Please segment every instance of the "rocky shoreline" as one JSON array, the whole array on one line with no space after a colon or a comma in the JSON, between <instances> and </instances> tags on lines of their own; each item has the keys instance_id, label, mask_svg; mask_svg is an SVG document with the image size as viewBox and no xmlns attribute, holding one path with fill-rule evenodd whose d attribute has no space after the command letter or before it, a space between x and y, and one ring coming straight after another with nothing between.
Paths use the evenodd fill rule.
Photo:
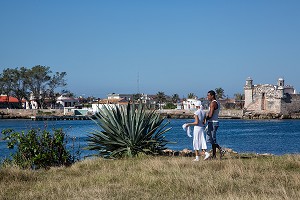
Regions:
<instances>
[{"instance_id":1,"label":"rocky shoreline","mask_svg":"<svg viewBox=\"0 0 300 200\"><path fill-rule=\"evenodd\" d=\"M273 154L266 153L262 154L254 153L243 153L239 154L239 153L229 148L223 148L224 151L225 149L225 155L224 153L223 159L234 158L248 159L249 158L259 157L274 156ZM163 151L162 156L175 156L190 157L194 157L195 155L194 151L188 149L184 149L179 151L168 149L164 150ZM208 152L211 154L212 153L212 149ZM219 154L217 149L217 151L217 157Z\"/></svg>"}]
</instances>

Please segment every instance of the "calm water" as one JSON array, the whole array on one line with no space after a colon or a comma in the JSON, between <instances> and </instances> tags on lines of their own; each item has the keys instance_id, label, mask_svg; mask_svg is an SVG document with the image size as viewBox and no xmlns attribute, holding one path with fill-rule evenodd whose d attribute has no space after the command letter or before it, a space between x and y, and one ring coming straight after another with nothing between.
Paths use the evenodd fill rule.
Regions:
<instances>
[{"instance_id":1,"label":"calm water","mask_svg":"<svg viewBox=\"0 0 300 200\"><path fill-rule=\"evenodd\" d=\"M269 153L279 155L285 154L300 153L300 120L230 120L220 120L220 125L217 138L220 145L224 147L231 148L238 152ZM77 141L74 145L82 147L86 146L86 141L88 133L94 129L99 129L92 120L74 121L42 121L20 120L0 120L0 130L7 128L12 128L17 131L33 128L40 128L47 127L48 131L54 128L62 128L72 137L76 137ZM182 124L194 121L187 119L171 119L170 122L171 130L165 134L166 138L170 141L178 142L175 144L169 144L168 147L175 150L181 150L185 148L192 149L192 139L188 137L182 129ZM0 140L0 159L9 156L11 150L7 149L5 141ZM88 151L82 151L82 157L92 153Z\"/></svg>"}]
</instances>

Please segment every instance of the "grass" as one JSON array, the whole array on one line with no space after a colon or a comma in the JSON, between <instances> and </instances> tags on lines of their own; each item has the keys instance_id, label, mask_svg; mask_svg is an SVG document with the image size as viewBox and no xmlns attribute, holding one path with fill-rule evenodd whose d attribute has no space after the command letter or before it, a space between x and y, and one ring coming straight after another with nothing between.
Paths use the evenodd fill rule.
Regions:
<instances>
[{"instance_id":1,"label":"grass","mask_svg":"<svg viewBox=\"0 0 300 200\"><path fill-rule=\"evenodd\" d=\"M0 199L20 199L24 200L31 199L124 199L242 199L300 199L300 155L285 155L282 156L253 157L249 159L230 158L222 160L216 160L193 162L191 157L144 157L132 159L115 160L93 159L86 160L76 163L70 167L52 168L49 170L22 170L16 167L6 166L0 167Z\"/></svg>"}]
</instances>

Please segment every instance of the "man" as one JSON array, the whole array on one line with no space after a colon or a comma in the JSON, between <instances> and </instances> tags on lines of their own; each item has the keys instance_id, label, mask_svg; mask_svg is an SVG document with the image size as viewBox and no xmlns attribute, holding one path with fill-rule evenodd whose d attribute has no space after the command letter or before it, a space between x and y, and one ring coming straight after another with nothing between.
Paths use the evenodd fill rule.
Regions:
<instances>
[{"instance_id":1,"label":"man","mask_svg":"<svg viewBox=\"0 0 300 200\"><path fill-rule=\"evenodd\" d=\"M212 158L216 158L216 149L218 148L220 152L220 159L222 158L225 152L219 145L218 143L217 145L216 134L219 126L218 115L219 117L220 106L219 102L216 99L216 95L214 91L212 90L210 90L207 95L207 98L210 102L209 108L209 112L207 114L206 119L208 123L207 138L207 142L211 143L212 145L212 152L213 150Z\"/></svg>"}]
</instances>

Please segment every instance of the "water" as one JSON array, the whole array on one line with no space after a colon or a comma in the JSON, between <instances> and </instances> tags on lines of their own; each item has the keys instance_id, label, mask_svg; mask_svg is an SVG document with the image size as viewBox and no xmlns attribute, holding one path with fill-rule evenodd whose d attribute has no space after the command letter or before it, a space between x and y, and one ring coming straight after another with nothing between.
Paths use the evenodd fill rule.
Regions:
<instances>
[{"instance_id":1,"label":"water","mask_svg":"<svg viewBox=\"0 0 300 200\"><path fill-rule=\"evenodd\" d=\"M300 120L220 120L220 125L217 136L217 139L220 145L224 147L230 148L240 153L269 153L277 155L300 153ZM89 120L69 121L42 121L20 120L0 120L0 130L8 128L12 128L17 131L33 128L42 128L47 127L48 131L54 128L62 128L71 138L76 137L75 145L82 147L86 146L86 141L88 133L98 128L93 121ZM168 140L176 142L176 144L169 144L167 147L174 150L192 149L192 139L188 137L182 128L182 124L194 121L191 119L171 119L169 126L173 128L168 132L165 135ZM12 151L6 148L6 141L0 140L0 159L2 159L9 156ZM82 153L82 157L94 153L83 149Z\"/></svg>"}]
</instances>

